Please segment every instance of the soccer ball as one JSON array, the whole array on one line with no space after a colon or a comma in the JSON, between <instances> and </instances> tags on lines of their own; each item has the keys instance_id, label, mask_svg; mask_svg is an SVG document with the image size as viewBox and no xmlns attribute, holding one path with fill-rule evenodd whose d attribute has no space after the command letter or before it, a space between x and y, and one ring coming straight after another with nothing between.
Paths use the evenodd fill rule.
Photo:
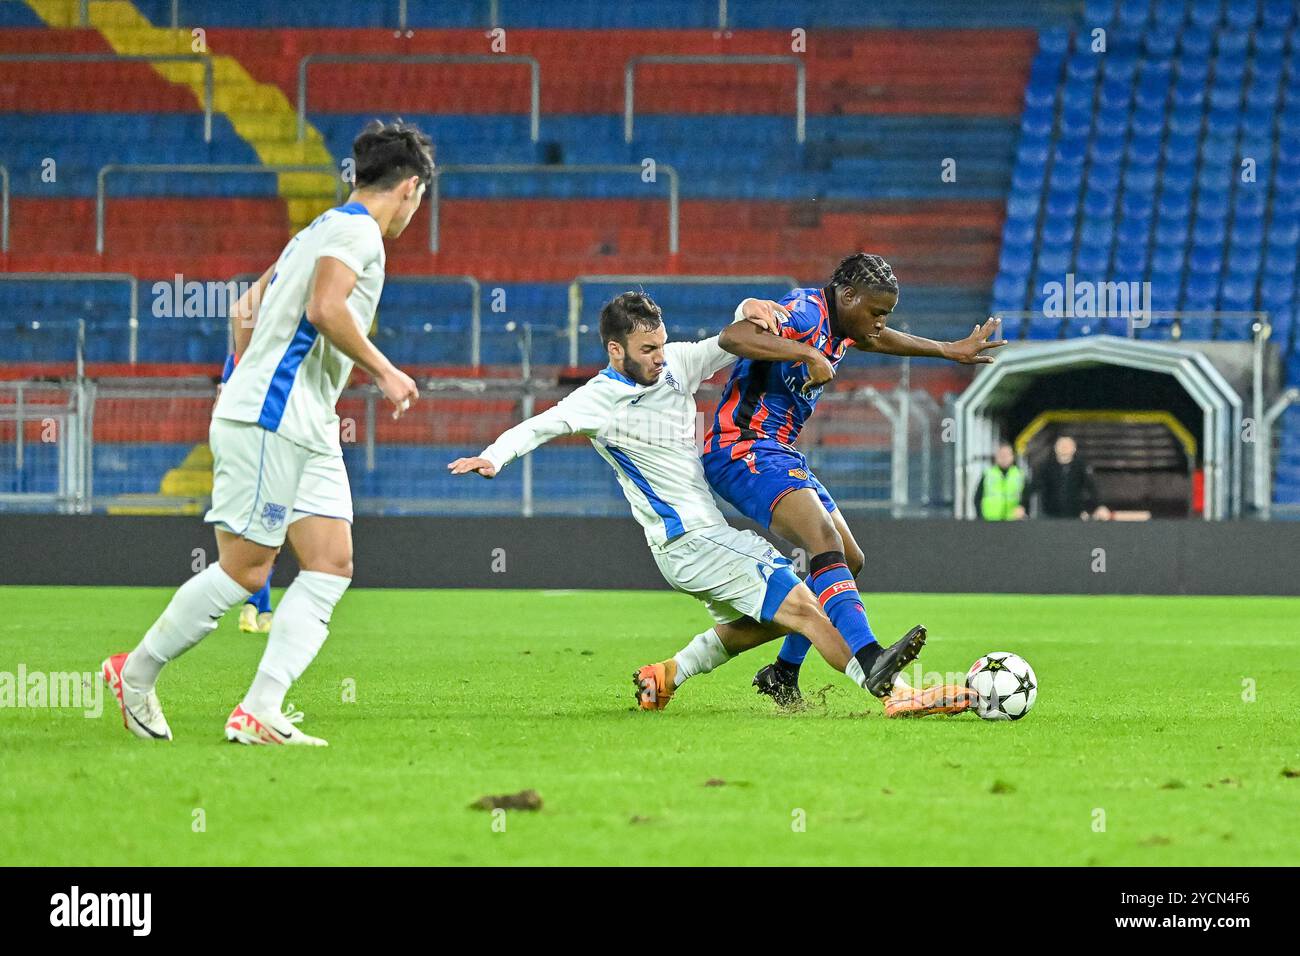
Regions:
<instances>
[{"instance_id":1,"label":"soccer ball","mask_svg":"<svg viewBox=\"0 0 1300 956\"><path fill-rule=\"evenodd\" d=\"M994 652L981 657L972 665L967 674L966 685L978 695L977 712L981 718L989 720L1019 720L1032 708L1037 696L1037 681L1033 668L1022 658L1009 652Z\"/></svg>"}]
</instances>

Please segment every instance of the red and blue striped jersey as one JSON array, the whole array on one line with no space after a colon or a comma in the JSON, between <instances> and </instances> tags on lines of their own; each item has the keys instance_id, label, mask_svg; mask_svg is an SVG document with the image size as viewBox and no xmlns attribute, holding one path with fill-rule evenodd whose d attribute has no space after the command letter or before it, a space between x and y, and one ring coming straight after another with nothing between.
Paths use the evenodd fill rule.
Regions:
<instances>
[{"instance_id":1,"label":"red and blue striped jersey","mask_svg":"<svg viewBox=\"0 0 1300 956\"><path fill-rule=\"evenodd\" d=\"M817 387L804 396L802 389L808 378L807 365L740 358L736 363L722 395L704 442L705 454L729 448L732 460L743 458L754 446L792 448L803 425L813 412L822 389ZM823 289L801 288L792 291L779 301L790 309L790 315L782 321L781 335L805 343L823 352L836 368L852 343L852 339L838 338L832 333L829 309Z\"/></svg>"}]
</instances>

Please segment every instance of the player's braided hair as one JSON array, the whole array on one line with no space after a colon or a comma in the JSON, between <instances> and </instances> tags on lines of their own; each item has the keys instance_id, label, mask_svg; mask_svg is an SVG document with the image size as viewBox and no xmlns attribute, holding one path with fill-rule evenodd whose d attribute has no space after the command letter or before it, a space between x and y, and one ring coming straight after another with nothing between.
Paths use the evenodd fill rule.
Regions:
<instances>
[{"instance_id":1,"label":"player's braided hair","mask_svg":"<svg viewBox=\"0 0 1300 956\"><path fill-rule=\"evenodd\" d=\"M645 292L629 291L614 297L603 306L600 317L600 334L603 345L615 340L626 348L628 335L635 330L653 330L662 323L662 313L660 308Z\"/></svg>"},{"instance_id":2,"label":"player's braided hair","mask_svg":"<svg viewBox=\"0 0 1300 956\"><path fill-rule=\"evenodd\" d=\"M897 294L899 290L899 284L889 263L880 256L866 253L856 253L844 258L838 265L831 278L831 284L837 286L850 286L861 291L877 290Z\"/></svg>"}]
</instances>

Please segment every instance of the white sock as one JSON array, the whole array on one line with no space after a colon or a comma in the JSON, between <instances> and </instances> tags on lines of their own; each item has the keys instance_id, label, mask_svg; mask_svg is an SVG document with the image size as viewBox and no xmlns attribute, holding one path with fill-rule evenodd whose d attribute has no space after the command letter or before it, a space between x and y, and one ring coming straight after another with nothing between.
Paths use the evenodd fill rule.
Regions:
<instances>
[{"instance_id":1,"label":"white sock","mask_svg":"<svg viewBox=\"0 0 1300 956\"><path fill-rule=\"evenodd\" d=\"M868 678L861 665L856 658L851 657L843 673L865 690L867 686L867 682Z\"/></svg>"},{"instance_id":2,"label":"white sock","mask_svg":"<svg viewBox=\"0 0 1300 956\"><path fill-rule=\"evenodd\" d=\"M244 708L254 713L280 712L288 689L305 671L317 654L328 636L328 625L335 607L351 582L350 578L313 571L301 571L286 591L275 611L266 649L251 687L243 702Z\"/></svg>"},{"instance_id":3,"label":"white sock","mask_svg":"<svg viewBox=\"0 0 1300 956\"><path fill-rule=\"evenodd\" d=\"M726 650L715 630L712 629L697 635L680 651L673 658L677 665L675 680L675 686L679 686L690 677L709 672L729 660L731 656Z\"/></svg>"},{"instance_id":4,"label":"white sock","mask_svg":"<svg viewBox=\"0 0 1300 956\"><path fill-rule=\"evenodd\" d=\"M133 688L146 692L152 690L164 665L189 650L215 629L221 616L251 595L216 563L191 578L176 591L170 602L136 648L129 654L124 666L123 677Z\"/></svg>"}]
</instances>

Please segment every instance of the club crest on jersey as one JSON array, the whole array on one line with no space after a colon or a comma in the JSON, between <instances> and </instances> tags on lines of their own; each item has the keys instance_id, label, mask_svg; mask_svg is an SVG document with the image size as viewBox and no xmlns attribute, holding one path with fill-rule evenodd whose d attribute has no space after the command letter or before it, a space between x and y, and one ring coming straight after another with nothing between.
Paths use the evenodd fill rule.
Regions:
<instances>
[{"instance_id":1,"label":"club crest on jersey","mask_svg":"<svg viewBox=\"0 0 1300 956\"><path fill-rule=\"evenodd\" d=\"M680 385L673 375L671 371L666 369L664 375L665 379L669 385L671 387L676 391L683 391Z\"/></svg>"},{"instance_id":2,"label":"club crest on jersey","mask_svg":"<svg viewBox=\"0 0 1300 956\"><path fill-rule=\"evenodd\" d=\"M274 531L280 528L284 523L286 515L286 506L267 502L264 506L261 515L261 521L265 529L269 531Z\"/></svg>"},{"instance_id":3,"label":"club crest on jersey","mask_svg":"<svg viewBox=\"0 0 1300 956\"><path fill-rule=\"evenodd\" d=\"M808 480L808 472L802 468L796 468L788 470L788 475L799 480Z\"/></svg>"}]
</instances>

